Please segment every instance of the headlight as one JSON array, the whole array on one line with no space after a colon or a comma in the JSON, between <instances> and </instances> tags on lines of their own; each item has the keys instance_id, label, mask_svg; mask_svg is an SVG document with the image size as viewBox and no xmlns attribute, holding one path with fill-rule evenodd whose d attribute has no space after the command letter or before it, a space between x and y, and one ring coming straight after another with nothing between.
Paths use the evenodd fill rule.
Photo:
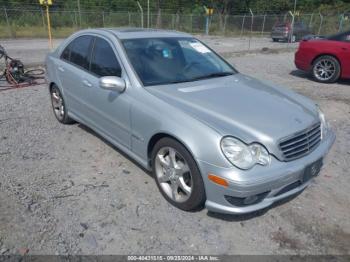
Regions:
<instances>
[{"instance_id":1,"label":"headlight","mask_svg":"<svg viewBox=\"0 0 350 262\"><path fill-rule=\"evenodd\" d=\"M228 160L234 165L239 168L244 169L249 169L256 164L267 165L271 162L271 158L268 152L264 147L259 144L255 143L248 145L237 139L233 137L226 137L221 140L221 148L223 153Z\"/></svg>"},{"instance_id":2,"label":"headlight","mask_svg":"<svg viewBox=\"0 0 350 262\"><path fill-rule=\"evenodd\" d=\"M321 139L323 139L327 134L330 127L327 121L326 120L324 113L323 113L319 107L318 108L318 113L321 124Z\"/></svg>"}]
</instances>

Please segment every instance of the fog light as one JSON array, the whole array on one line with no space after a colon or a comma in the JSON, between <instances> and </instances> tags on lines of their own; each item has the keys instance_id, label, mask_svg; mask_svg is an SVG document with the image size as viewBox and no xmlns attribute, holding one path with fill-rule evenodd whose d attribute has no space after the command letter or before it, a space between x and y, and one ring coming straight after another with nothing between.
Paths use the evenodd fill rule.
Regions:
<instances>
[{"instance_id":1,"label":"fog light","mask_svg":"<svg viewBox=\"0 0 350 262\"><path fill-rule=\"evenodd\" d=\"M225 198L231 205L241 207L247 206L259 203L260 202L268 195L270 191L269 191L255 195L243 198L239 197L235 197L226 195L224 196Z\"/></svg>"},{"instance_id":2,"label":"fog light","mask_svg":"<svg viewBox=\"0 0 350 262\"><path fill-rule=\"evenodd\" d=\"M258 197L257 195L253 195L253 196L246 197L243 201L243 202L245 205L249 205L254 203L257 202L258 198Z\"/></svg>"}]
</instances>

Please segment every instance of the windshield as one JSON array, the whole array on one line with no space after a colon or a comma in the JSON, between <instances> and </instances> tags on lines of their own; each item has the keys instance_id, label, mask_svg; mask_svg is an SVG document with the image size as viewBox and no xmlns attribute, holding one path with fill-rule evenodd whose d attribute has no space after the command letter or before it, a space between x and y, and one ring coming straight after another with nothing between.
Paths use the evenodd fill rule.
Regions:
<instances>
[{"instance_id":1,"label":"windshield","mask_svg":"<svg viewBox=\"0 0 350 262\"><path fill-rule=\"evenodd\" d=\"M149 38L131 39L123 40L122 42L130 61L144 86L157 85L195 81L203 79L226 76L237 72L226 62L211 50L199 41L193 38L173 38Z\"/></svg>"}]
</instances>

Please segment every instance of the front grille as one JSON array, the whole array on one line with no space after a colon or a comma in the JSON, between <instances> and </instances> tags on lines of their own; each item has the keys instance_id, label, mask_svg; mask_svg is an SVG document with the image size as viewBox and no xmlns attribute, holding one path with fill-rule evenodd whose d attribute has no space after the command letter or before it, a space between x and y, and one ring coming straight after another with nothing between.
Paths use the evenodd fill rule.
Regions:
<instances>
[{"instance_id":1,"label":"front grille","mask_svg":"<svg viewBox=\"0 0 350 262\"><path fill-rule=\"evenodd\" d=\"M290 137L284 139L280 142L279 146L281 150L286 161L290 161L301 157L308 154L312 151L317 147L321 140L321 126L319 122L309 128Z\"/></svg>"}]
</instances>

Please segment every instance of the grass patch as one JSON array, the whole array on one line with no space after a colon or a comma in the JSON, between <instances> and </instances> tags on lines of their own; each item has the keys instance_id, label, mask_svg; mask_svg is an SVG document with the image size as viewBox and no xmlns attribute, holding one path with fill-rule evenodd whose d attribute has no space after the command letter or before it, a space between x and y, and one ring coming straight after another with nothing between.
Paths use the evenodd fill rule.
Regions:
<instances>
[{"instance_id":1,"label":"grass patch","mask_svg":"<svg viewBox=\"0 0 350 262\"><path fill-rule=\"evenodd\" d=\"M47 29L41 26L10 26L10 29L6 26L2 25L0 25L0 38L46 38L48 35ZM72 27L61 27L57 28L52 28L52 37L55 38L63 38L67 37L73 33L78 30L78 28Z\"/></svg>"}]
</instances>

